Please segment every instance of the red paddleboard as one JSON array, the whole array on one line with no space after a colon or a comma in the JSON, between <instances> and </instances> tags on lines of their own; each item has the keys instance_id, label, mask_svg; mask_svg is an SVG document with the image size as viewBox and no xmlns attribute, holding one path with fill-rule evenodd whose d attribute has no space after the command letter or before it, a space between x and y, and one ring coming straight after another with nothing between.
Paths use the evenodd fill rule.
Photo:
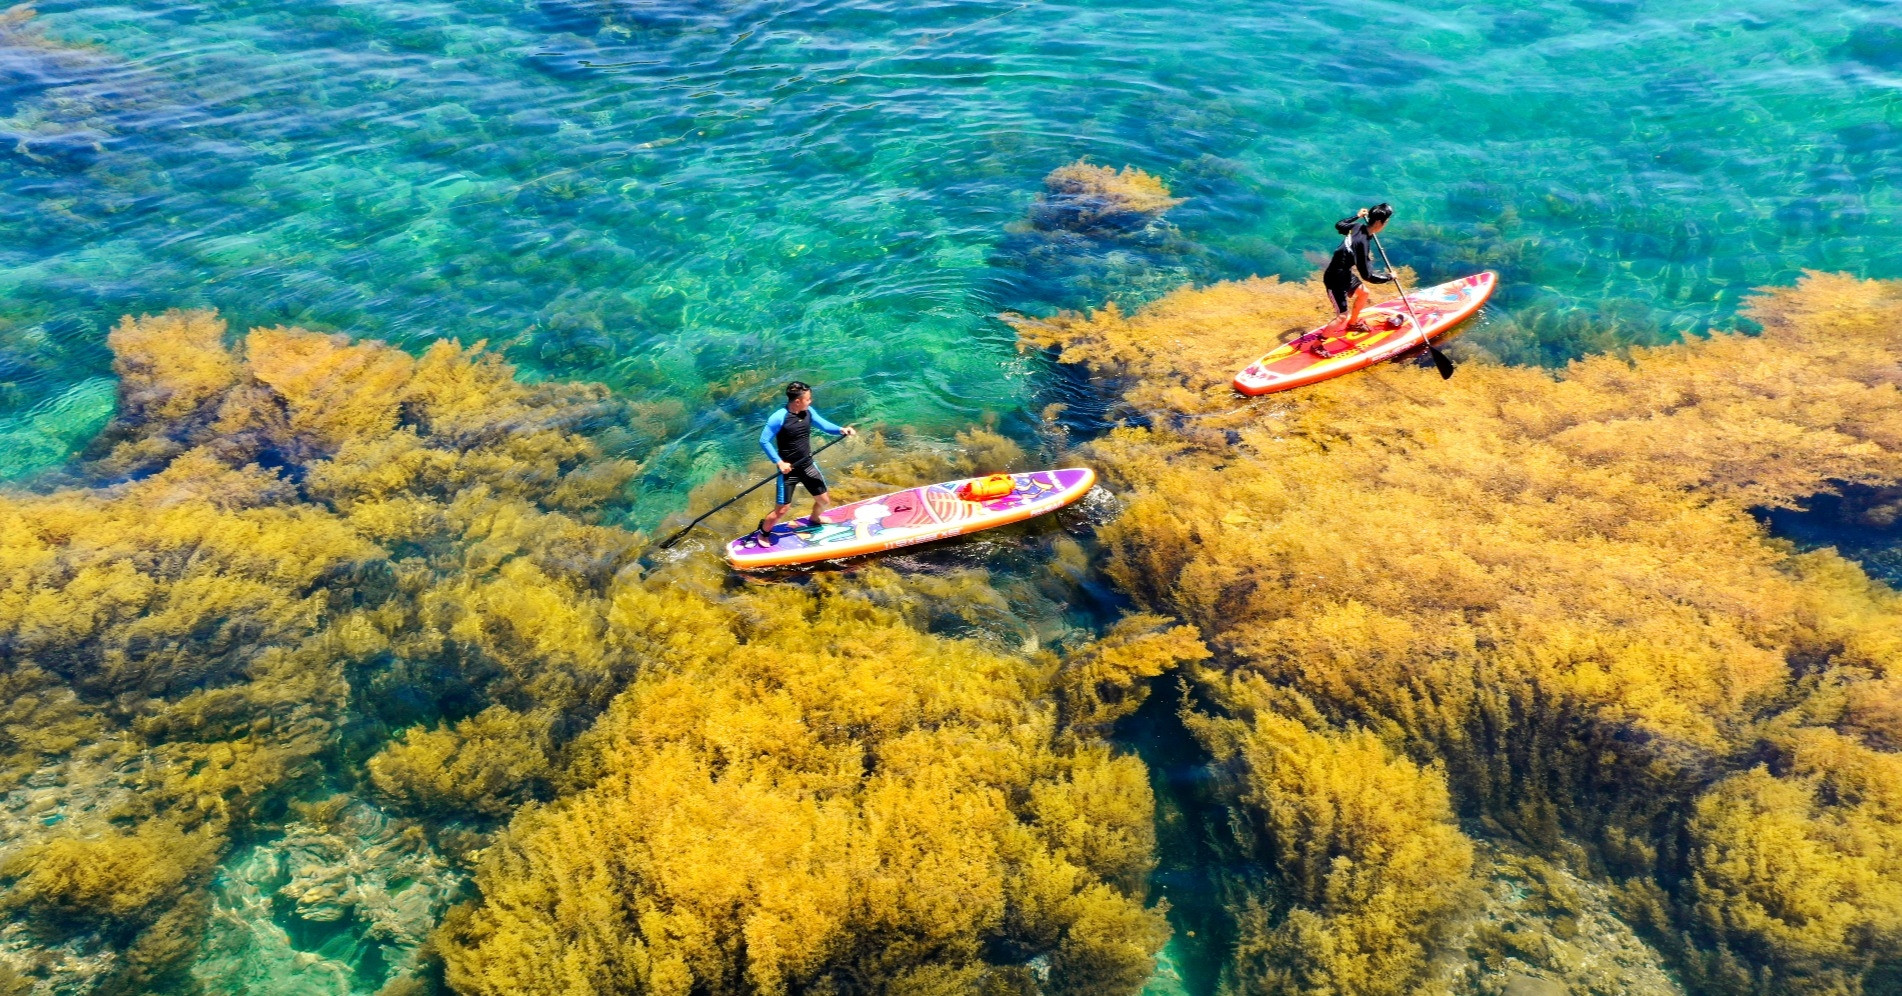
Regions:
<instances>
[{"instance_id":1,"label":"red paddleboard","mask_svg":"<svg viewBox=\"0 0 1902 996\"><path fill-rule=\"evenodd\" d=\"M764 539L752 534L729 542L725 548L730 562L735 568L748 569L792 565L864 555L996 527L1055 511L1079 499L1094 486L1095 473L1087 467L1014 474L1010 493L978 501L961 498L956 490L968 481L958 480L909 489L832 508L822 514L817 528L797 528L782 522Z\"/></svg>"},{"instance_id":2,"label":"red paddleboard","mask_svg":"<svg viewBox=\"0 0 1902 996\"><path fill-rule=\"evenodd\" d=\"M1371 331L1346 333L1326 340L1325 347L1335 355L1324 358L1292 345L1283 345L1269 352L1234 377L1233 387L1243 395L1255 396L1297 388L1345 374L1399 356L1441 336L1478 311L1490 297L1497 285L1496 273L1487 271L1408 294L1412 313L1399 298L1368 306L1360 315ZM1414 314L1425 330L1415 327Z\"/></svg>"}]
</instances>

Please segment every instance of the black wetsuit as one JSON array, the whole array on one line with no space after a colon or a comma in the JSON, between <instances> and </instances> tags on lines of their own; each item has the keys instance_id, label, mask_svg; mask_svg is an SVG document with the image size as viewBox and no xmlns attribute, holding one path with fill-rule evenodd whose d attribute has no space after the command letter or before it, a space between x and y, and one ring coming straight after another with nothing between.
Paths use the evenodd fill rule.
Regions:
<instances>
[{"instance_id":1,"label":"black wetsuit","mask_svg":"<svg viewBox=\"0 0 1902 996\"><path fill-rule=\"evenodd\" d=\"M828 488L812 459L810 444L810 430L815 427L832 436L842 435L844 430L830 422L809 407L795 414L782 407L771 416L760 434L759 443L763 451L776 464L782 461L792 465L792 472L779 474L776 489L776 504L783 505L790 503L794 486L802 486L815 498L826 493Z\"/></svg>"},{"instance_id":2,"label":"black wetsuit","mask_svg":"<svg viewBox=\"0 0 1902 996\"><path fill-rule=\"evenodd\" d=\"M1370 283L1388 283L1393 281L1391 274L1375 274L1370 269L1369 243L1370 239L1365 220L1357 218L1350 221L1350 227L1340 247L1336 249L1324 273L1323 279L1324 285L1338 312L1344 314L1349 311L1351 297L1363 280Z\"/></svg>"}]
</instances>

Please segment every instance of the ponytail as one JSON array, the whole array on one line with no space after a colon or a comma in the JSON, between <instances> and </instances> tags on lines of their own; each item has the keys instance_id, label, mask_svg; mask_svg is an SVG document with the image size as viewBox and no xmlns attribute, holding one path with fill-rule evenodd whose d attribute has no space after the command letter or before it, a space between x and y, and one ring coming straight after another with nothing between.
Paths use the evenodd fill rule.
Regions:
<instances>
[{"instance_id":1,"label":"ponytail","mask_svg":"<svg viewBox=\"0 0 1902 996\"><path fill-rule=\"evenodd\" d=\"M1350 234L1355 226L1387 221L1391 218L1393 211L1392 207L1384 201L1369 208L1363 209L1355 215L1340 220L1335 223L1336 232L1344 236Z\"/></svg>"}]
</instances>

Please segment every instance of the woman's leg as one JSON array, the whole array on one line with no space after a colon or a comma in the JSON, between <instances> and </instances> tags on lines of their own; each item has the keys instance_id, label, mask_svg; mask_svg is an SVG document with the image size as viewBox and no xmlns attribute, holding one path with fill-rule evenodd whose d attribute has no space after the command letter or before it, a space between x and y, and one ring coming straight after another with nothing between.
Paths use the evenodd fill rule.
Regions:
<instances>
[{"instance_id":1,"label":"woman's leg","mask_svg":"<svg viewBox=\"0 0 1902 996\"><path fill-rule=\"evenodd\" d=\"M1344 330L1360 320L1359 317L1369 298L1364 286L1355 287L1351 300L1349 311L1341 325Z\"/></svg>"},{"instance_id":2,"label":"woman's leg","mask_svg":"<svg viewBox=\"0 0 1902 996\"><path fill-rule=\"evenodd\" d=\"M1346 288L1334 286L1325 286L1325 291L1330 303L1335 309L1336 313L1334 318L1315 333L1309 341L1315 343L1337 333L1347 324L1350 307L1350 291Z\"/></svg>"}]
</instances>

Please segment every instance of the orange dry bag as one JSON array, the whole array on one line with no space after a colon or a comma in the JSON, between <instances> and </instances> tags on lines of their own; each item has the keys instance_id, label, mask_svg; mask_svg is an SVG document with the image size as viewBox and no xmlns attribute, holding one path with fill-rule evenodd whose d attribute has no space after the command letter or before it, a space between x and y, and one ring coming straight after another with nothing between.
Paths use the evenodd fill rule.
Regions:
<instances>
[{"instance_id":1,"label":"orange dry bag","mask_svg":"<svg viewBox=\"0 0 1902 996\"><path fill-rule=\"evenodd\" d=\"M1000 473L969 481L960 486L955 493L959 498L969 501L981 501L1008 495L1015 489L1012 475Z\"/></svg>"}]
</instances>

